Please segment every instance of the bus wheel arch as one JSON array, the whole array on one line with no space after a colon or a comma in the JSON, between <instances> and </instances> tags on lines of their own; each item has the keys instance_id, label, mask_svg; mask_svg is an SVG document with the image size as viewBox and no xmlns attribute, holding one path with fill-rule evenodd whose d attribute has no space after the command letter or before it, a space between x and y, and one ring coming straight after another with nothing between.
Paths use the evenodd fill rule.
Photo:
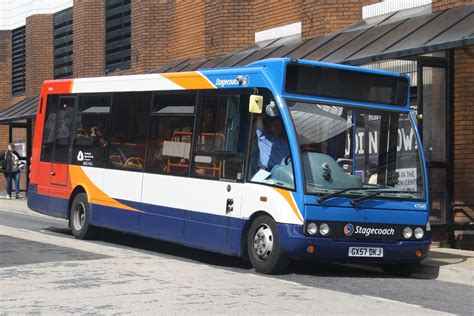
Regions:
<instances>
[{"instance_id":1,"label":"bus wheel arch","mask_svg":"<svg viewBox=\"0 0 474 316\"><path fill-rule=\"evenodd\" d=\"M256 272L267 274L278 274L284 272L290 261L288 257L286 257L281 246L280 236L276 222L272 216L266 212L262 211L257 211L248 220L244 234L245 247L248 258Z\"/></svg>"},{"instance_id":2,"label":"bus wheel arch","mask_svg":"<svg viewBox=\"0 0 474 316\"><path fill-rule=\"evenodd\" d=\"M83 193L87 195L87 193L84 187L80 185L77 185L71 193L69 198L68 205L67 213L67 217L69 220L72 203L76 195L80 193Z\"/></svg>"},{"instance_id":3,"label":"bus wheel arch","mask_svg":"<svg viewBox=\"0 0 474 316\"><path fill-rule=\"evenodd\" d=\"M90 215L91 209L87 194L85 190L82 186L77 186L73 191L69 200L68 205L68 214L69 226L74 237L78 239L93 239L97 232L97 228L91 225L90 224Z\"/></svg>"}]
</instances>

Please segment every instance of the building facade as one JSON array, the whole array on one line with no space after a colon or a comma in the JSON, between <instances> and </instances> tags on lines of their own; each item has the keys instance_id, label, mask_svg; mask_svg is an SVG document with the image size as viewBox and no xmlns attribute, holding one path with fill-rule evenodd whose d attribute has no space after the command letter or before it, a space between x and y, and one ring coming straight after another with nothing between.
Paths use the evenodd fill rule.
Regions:
<instances>
[{"instance_id":1,"label":"building facade","mask_svg":"<svg viewBox=\"0 0 474 316\"><path fill-rule=\"evenodd\" d=\"M382 19L389 19L398 14L393 23L407 23L409 18L426 16L427 22L459 7L472 8L472 2L445 0L387 1L367 0L305 1L300 0L278 1L231 1L103 0L43 1L43 7L25 11L23 19L5 14L15 8L0 7L0 65L0 123L0 148L5 148L9 140L24 145L24 155L27 160L34 118L31 111L15 116L15 108L26 108L35 101L43 81L49 79L88 77L145 73L157 70L186 70L189 64L205 65L208 60L229 60L231 55L253 47L263 48L277 38L281 41L271 45L302 45L326 38L330 41L332 34L346 30L364 30L356 35L351 35L342 42L332 41L332 50L324 57L351 45L364 36L372 25L384 26ZM413 107L418 116L428 159L432 209L431 220L434 226L439 225L440 239L444 238L448 228L453 227L463 233L449 236L466 239L468 224L473 222L474 196L474 162L470 160L474 153L474 116L470 108L474 102L474 46L468 41L430 48L428 54L422 51L404 52L404 58L378 54L378 59L335 61L355 64L359 66L407 72L412 78ZM449 26L450 31L463 24L474 26L472 9ZM387 37L395 38L403 27L386 23ZM16 1L25 5L37 0ZM367 46L380 39L367 39ZM27 180L25 176L22 181L24 187Z\"/></svg>"}]
</instances>

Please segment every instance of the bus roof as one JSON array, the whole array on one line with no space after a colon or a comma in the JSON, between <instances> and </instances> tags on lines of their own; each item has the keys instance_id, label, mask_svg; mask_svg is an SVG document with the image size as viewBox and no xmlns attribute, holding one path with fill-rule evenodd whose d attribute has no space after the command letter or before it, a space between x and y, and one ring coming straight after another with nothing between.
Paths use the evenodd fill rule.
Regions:
<instances>
[{"instance_id":1,"label":"bus roof","mask_svg":"<svg viewBox=\"0 0 474 316\"><path fill-rule=\"evenodd\" d=\"M370 69L352 66L286 58L272 58L258 61L245 66L222 68L201 69L197 71L151 74L112 76L44 81L43 90L49 94L80 93L96 93L152 91L192 90L233 88L255 88L268 87L270 80L275 88L282 93L286 65L290 63L354 72L373 74L384 76L409 78L404 74Z\"/></svg>"}]
</instances>

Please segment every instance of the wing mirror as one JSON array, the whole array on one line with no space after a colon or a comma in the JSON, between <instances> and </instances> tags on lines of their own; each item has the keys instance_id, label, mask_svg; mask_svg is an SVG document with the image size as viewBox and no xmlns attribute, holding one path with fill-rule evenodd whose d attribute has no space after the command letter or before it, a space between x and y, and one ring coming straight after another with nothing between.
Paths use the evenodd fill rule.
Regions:
<instances>
[{"instance_id":1,"label":"wing mirror","mask_svg":"<svg viewBox=\"0 0 474 316\"><path fill-rule=\"evenodd\" d=\"M279 113L278 109L275 102L274 101L270 101L270 102L266 107L265 111L268 116L273 117L277 116Z\"/></svg>"}]
</instances>

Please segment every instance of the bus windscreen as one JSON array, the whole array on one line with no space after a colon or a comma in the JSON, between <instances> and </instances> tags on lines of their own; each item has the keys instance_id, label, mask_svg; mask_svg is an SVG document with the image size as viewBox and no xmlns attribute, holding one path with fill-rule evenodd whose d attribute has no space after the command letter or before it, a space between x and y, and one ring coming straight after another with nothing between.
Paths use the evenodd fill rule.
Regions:
<instances>
[{"instance_id":1,"label":"bus windscreen","mask_svg":"<svg viewBox=\"0 0 474 316\"><path fill-rule=\"evenodd\" d=\"M290 63L287 67L285 82L285 89L288 93L331 98L383 104L401 106L406 106L408 99L408 80L403 77L399 77L369 73L315 66L294 63Z\"/></svg>"}]
</instances>

